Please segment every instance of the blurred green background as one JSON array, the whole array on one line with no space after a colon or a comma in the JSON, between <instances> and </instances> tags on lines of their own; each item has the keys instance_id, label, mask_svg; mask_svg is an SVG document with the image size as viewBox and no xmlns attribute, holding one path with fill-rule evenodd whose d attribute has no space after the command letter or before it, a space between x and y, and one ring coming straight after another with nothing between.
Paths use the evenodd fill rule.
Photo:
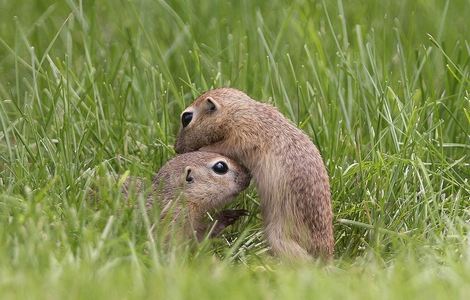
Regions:
<instances>
[{"instance_id":1,"label":"blurred green background","mask_svg":"<svg viewBox=\"0 0 470 300\"><path fill-rule=\"evenodd\" d=\"M142 1L0 1L0 293L11 297L70 298L201 297L305 298L314 295L320 298L437 297L461 298L469 292L470 265L468 239L470 196L470 150L469 36L470 4L469 0L437 1ZM262 101L272 103L309 135L320 150L330 173L334 208L336 249L335 259L327 268L317 265L294 267L281 264L266 253L255 188L248 189L232 206L250 209L251 215L236 225L221 239L206 242L196 250L185 247L182 252L164 253L149 234L152 219L135 206L122 201L116 182L101 180L105 174L129 174L149 177L174 154L173 145L181 111L202 91L221 86L235 87ZM100 186L98 197L90 196L93 186Z\"/></svg>"}]
</instances>

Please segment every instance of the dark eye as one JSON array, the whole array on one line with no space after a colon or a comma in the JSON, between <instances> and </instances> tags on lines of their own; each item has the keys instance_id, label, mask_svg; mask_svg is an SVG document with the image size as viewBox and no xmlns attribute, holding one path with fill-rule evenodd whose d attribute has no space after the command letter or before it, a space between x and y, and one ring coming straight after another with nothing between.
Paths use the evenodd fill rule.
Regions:
<instances>
[{"instance_id":1,"label":"dark eye","mask_svg":"<svg viewBox=\"0 0 470 300\"><path fill-rule=\"evenodd\" d=\"M187 125L191 122L193 115L193 113L191 112L186 112L184 113L183 113L181 118L182 126L184 127L189 126Z\"/></svg>"},{"instance_id":2,"label":"dark eye","mask_svg":"<svg viewBox=\"0 0 470 300\"><path fill-rule=\"evenodd\" d=\"M213 171L218 174L226 174L228 171L228 167L226 163L221 161L215 163L212 168Z\"/></svg>"}]
</instances>

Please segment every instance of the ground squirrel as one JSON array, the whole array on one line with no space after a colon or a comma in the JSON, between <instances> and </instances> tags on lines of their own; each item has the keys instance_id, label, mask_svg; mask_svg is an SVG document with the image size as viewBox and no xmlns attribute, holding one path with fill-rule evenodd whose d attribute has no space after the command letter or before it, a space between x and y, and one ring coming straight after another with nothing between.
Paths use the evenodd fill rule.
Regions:
<instances>
[{"instance_id":1,"label":"ground squirrel","mask_svg":"<svg viewBox=\"0 0 470 300\"><path fill-rule=\"evenodd\" d=\"M147 208L151 208L155 200L161 203L161 218L168 217L174 223L180 225L186 238L196 235L199 241L211 230L211 237L216 236L226 227L232 224L241 216L246 214L246 210L225 210L218 213L214 219L218 222L213 227L205 221L206 213L219 208L230 202L243 190L248 186L251 179L247 169L230 159L219 154L199 151L179 155L167 162L153 178L151 189L147 197ZM138 193L145 190L144 179L136 177L130 177L124 182L123 189L124 194L128 195L131 189L135 188Z\"/></svg>"},{"instance_id":2,"label":"ground squirrel","mask_svg":"<svg viewBox=\"0 0 470 300\"><path fill-rule=\"evenodd\" d=\"M176 153L198 150L220 153L239 162L249 169L255 181L261 200L261 207L266 237L273 253L279 256L290 259L317 257L329 258L333 256L334 246L330 189L328 175L319 152L308 136L289 121L273 106L255 101L239 90L228 88L222 88L209 91L198 97L181 115L181 126L175 146Z\"/></svg>"}]
</instances>

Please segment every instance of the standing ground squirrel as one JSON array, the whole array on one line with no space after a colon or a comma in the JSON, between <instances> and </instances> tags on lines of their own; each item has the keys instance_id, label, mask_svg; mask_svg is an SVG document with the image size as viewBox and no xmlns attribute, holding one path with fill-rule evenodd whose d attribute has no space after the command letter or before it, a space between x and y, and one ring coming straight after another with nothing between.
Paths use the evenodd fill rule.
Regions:
<instances>
[{"instance_id":1,"label":"standing ground squirrel","mask_svg":"<svg viewBox=\"0 0 470 300\"><path fill-rule=\"evenodd\" d=\"M274 254L289 259L308 259L310 255L331 258L334 250L330 188L327 172L319 152L308 136L289 121L273 106L255 101L239 90L228 88L222 88L209 91L198 97L181 115L182 125L178 135L175 147L177 154L197 150L216 152L234 159L248 168L256 183L261 200L261 210L264 222L266 237Z\"/></svg>"},{"instance_id":2,"label":"standing ground squirrel","mask_svg":"<svg viewBox=\"0 0 470 300\"><path fill-rule=\"evenodd\" d=\"M153 178L151 191L147 198L147 208L152 208L155 199L161 203L161 218L169 218L173 224L180 225L186 238L190 238L195 233L198 240L203 239L211 227L205 221L205 216L207 212L217 209L227 204L249 185L251 178L246 168L228 158L216 153L197 151L179 155L167 162ZM216 236L226 227L232 224L241 216L246 214L246 210L223 210L215 218L217 222L211 233L211 237ZM130 177L124 182L123 193L127 196L133 188L138 192L144 191L144 179L136 177Z\"/></svg>"}]
</instances>

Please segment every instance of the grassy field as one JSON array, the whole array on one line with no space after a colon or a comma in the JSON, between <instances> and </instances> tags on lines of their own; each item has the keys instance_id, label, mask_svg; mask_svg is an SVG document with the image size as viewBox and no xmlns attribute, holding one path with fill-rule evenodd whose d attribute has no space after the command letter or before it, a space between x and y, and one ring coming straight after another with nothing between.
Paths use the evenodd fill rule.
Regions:
<instances>
[{"instance_id":1,"label":"grassy field","mask_svg":"<svg viewBox=\"0 0 470 300\"><path fill-rule=\"evenodd\" d=\"M252 299L358 298L363 299L465 299L470 293L470 0L372 1L280 1L161 1L0 0L0 298L90 299L177 298ZM173 145L182 109L204 90L227 85L244 90L253 97L273 104L308 134L321 151L331 176L336 246L335 260L327 267L319 265L287 266L268 256L262 233L256 189L250 188L231 206L247 208L252 213L219 239L207 241L196 249L181 244L169 252L163 252L149 230L154 219L142 210L140 198L129 204L122 200L117 182L104 180L106 174L150 176L174 154ZM94 186L99 186L99 195L91 196Z\"/></svg>"}]
</instances>

